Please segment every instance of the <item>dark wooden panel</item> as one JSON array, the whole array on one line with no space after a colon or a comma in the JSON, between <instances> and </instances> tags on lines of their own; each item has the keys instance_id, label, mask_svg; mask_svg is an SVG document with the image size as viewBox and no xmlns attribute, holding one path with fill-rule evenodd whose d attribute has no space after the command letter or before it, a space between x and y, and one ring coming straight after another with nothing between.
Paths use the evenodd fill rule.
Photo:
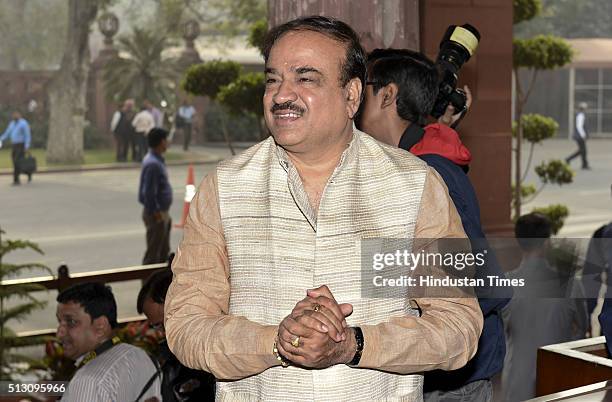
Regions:
<instances>
[{"instance_id":1,"label":"dark wooden panel","mask_svg":"<svg viewBox=\"0 0 612 402\"><path fill-rule=\"evenodd\" d=\"M473 158L470 171L470 177L474 184L480 202L483 225L488 234L503 235L509 234L512 230L510 218L511 182L511 80L512 58L512 2L461 2L437 0L431 1L421 1L421 48L433 59L437 54L440 40L448 25L470 23L480 31L482 38L476 54L465 65L460 73L460 84L467 84L472 90L474 101L470 112L459 127L459 133L462 139L471 150Z\"/></svg>"},{"instance_id":2,"label":"dark wooden panel","mask_svg":"<svg viewBox=\"0 0 612 402\"><path fill-rule=\"evenodd\" d=\"M612 381L606 381L568 390L531 399L526 402L551 402L555 401L574 402L612 402Z\"/></svg>"},{"instance_id":3,"label":"dark wooden panel","mask_svg":"<svg viewBox=\"0 0 612 402\"><path fill-rule=\"evenodd\" d=\"M543 349L539 349L537 357L537 378L536 395L540 396L550 394L607 380L612 378L612 367L605 366L586 359L581 359L564 355L553 351Z\"/></svg>"}]
</instances>

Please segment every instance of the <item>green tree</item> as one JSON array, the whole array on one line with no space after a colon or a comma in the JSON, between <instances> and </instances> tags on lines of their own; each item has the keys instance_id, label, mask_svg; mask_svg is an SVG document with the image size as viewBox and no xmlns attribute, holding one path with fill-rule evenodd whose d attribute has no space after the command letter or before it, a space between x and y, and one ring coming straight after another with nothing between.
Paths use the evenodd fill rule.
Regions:
<instances>
[{"instance_id":1,"label":"green tree","mask_svg":"<svg viewBox=\"0 0 612 402\"><path fill-rule=\"evenodd\" d=\"M524 182L531 167L532 159L534 151L536 145L540 144L545 140L554 137L558 130L558 124L554 119L537 114L525 114L521 116L523 132L523 139L529 143L529 154L525 168L521 177L521 195L520 199L522 203L527 203L533 200L544 188L548 183L553 184L562 185L571 183L575 174L567 164L559 160L552 160L548 162L543 162L534 169L541 182L541 186L537 189L534 185L526 185ZM516 136L517 126L516 121L513 124L513 135Z\"/></svg>"},{"instance_id":2,"label":"green tree","mask_svg":"<svg viewBox=\"0 0 612 402\"><path fill-rule=\"evenodd\" d=\"M171 100L175 95L176 83L180 76L179 69L176 59L164 57L163 53L172 44L164 34L157 34L149 30L134 28L132 35L120 37L118 41L119 57L112 60L105 66L104 77L107 90L107 96L114 101L119 101L129 98L135 98L140 101L147 99L159 103L162 99Z\"/></svg>"},{"instance_id":3,"label":"green tree","mask_svg":"<svg viewBox=\"0 0 612 402\"><path fill-rule=\"evenodd\" d=\"M252 25L249 31L249 35L247 40L249 44L253 47L257 48L263 56L263 50L265 37L267 33L268 29L267 19L261 19Z\"/></svg>"},{"instance_id":4,"label":"green tree","mask_svg":"<svg viewBox=\"0 0 612 402\"><path fill-rule=\"evenodd\" d=\"M45 303L38 300L30 293L47 289L42 286L34 284L3 284L0 288L0 380L9 380L10 363L21 362L39 363L29 357L10 352L10 348L39 344L47 340L46 337L29 338L28 340L21 339L7 326L7 322L14 320L21 321L33 311L44 307ZM19 275L25 271L35 269L42 269L52 273L45 265L37 263L15 264L5 262L4 258L9 252L24 249L30 249L43 254L40 248L34 243L22 240L3 240L2 236L5 232L0 229L0 282L15 276ZM26 302L9 307L6 303L11 299L19 299Z\"/></svg>"},{"instance_id":5,"label":"green tree","mask_svg":"<svg viewBox=\"0 0 612 402\"><path fill-rule=\"evenodd\" d=\"M516 24L533 19L541 13L542 9L542 5L540 1L524 0L513 0L513 24Z\"/></svg>"},{"instance_id":6,"label":"green tree","mask_svg":"<svg viewBox=\"0 0 612 402\"><path fill-rule=\"evenodd\" d=\"M515 144L515 174L513 192L513 199L514 217L521 216L521 206L526 195L530 195L532 199L540 192L532 186L523 189L523 182L530 167L533 147L545 139L554 136L558 127L557 123L546 117L535 115L523 115L525 105L533 88L538 71L559 68L571 62L573 54L571 48L563 39L552 36L539 35L532 38L522 39L514 38L513 43L513 69L515 77L516 109L516 122L513 131L516 138ZM536 172L543 184L552 183L562 185L572 182L573 173L566 163L556 160L538 166ZM539 13L542 8L540 0L514 0L514 19L516 23L533 18ZM530 155L526 170L522 168L522 147L524 139L531 143ZM527 86L523 83L519 74L520 69L527 72Z\"/></svg>"},{"instance_id":7,"label":"green tree","mask_svg":"<svg viewBox=\"0 0 612 402\"><path fill-rule=\"evenodd\" d=\"M210 29L221 33L226 36L230 37L247 31L250 25L258 21L267 17L267 2L264 0L210 0L206 1L198 0L183 0L185 4L188 17L196 18L198 20Z\"/></svg>"},{"instance_id":8,"label":"green tree","mask_svg":"<svg viewBox=\"0 0 612 402\"><path fill-rule=\"evenodd\" d=\"M194 95L203 96L208 96L215 101L221 88L238 78L242 70L241 66L238 62L219 60L213 60L208 62L203 63L189 67L183 79L181 85L184 90Z\"/></svg>"},{"instance_id":9,"label":"green tree","mask_svg":"<svg viewBox=\"0 0 612 402\"><path fill-rule=\"evenodd\" d=\"M188 68L180 86L188 93L198 96L207 96L214 101L218 101L218 96L223 86L226 86L238 78L241 72L242 68L240 64L232 61L214 60L195 65ZM223 134L226 142L231 153L235 156L235 151L232 144L231 137L227 129L227 124L223 116L221 120Z\"/></svg>"},{"instance_id":10,"label":"green tree","mask_svg":"<svg viewBox=\"0 0 612 402\"><path fill-rule=\"evenodd\" d=\"M48 85L49 115L49 127L46 157L48 163L83 163L84 131L86 124L85 113L87 109L86 104L86 95L90 61L89 46L89 37L91 25L95 20L99 9L109 4L112 0L68 0L68 26L65 45L59 69Z\"/></svg>"},{"instance_id":11,"label":"green tree","mask_svg":"<svg viewBox=\"0 0 612 402\"><path fill-rule=\"evenodd\" d=\"M64 0L20 0L18 1L0 1L0 61L0 70L43 70L56 69L60 62L62 53L65 43L65 36L68 20L68 2Z\"/></svg>"},{"instance_id":12,"label":"green tree","mask_svg":"<svg viewBox=\"0 0 612 402\"><path fill-rule=\"evenodd\" d=\"M267 16L267 0L130 0L129 4L120 10L131 20L139 24L154 24L173 38L180 38L182 34L182 25L185 21L193 19L199 22L203 33L214 38L211 45L222 47L228 44L227 39L246 32L251 24ZM154 4L154 11L143 16L143 10L150 10Z\"/></svg>"},{"instance_id":13,"label":"green tree","mask_svg":"<svg viewBox=\"0 0 612 402\"><path fill-rule=\"evenodd\" d=\"M553 234L557 234L564 224L565 220L568 216L569 212L568 208L564 205L558 204L553 204L546 207L534 208L531 212L538 212L548 217L551 223L551 229Z\"/></svg>"},{"instance_id":14,"label":"green tree","mask_svg":"<svg viewBox=\"0 0 612 402\"><path fill-rule=\"evenodd\" d=\"M247 73L241 75L236 79L227 85L222 87L219 92L217 97L220 104L226 107L230 114L237 115L243 114L250 115L258 121L259 138L263 140L267 133L263 119L263 104L262 100L265 89L265 75L262 73Z\"/></svg>"},{"instance_id":15,"label":"green tree","mask_svg":"<svg viewBox=\"0 0 612 402\"><path fill-rule=\"evenodd\" d=\"M520 21L516 21L514 32L515 36L525 38L546 33L567 38L607 38L612 37L612 3L608 0L542 0L541 8L534 18L524 18Z\"/></svg>"},{"instance_id":16,"label":"green tree","mask_svg":"<svg viewBox=\"0 0 612 402\"><path fill-rule=\"evenodd\" d=\"M179 37L181 25L184 21L184 17L185 5L184 0L158 0L158 5L156 9L154 20L162 22L162 31L172 36Z\"/></svg>"}]
</instances>

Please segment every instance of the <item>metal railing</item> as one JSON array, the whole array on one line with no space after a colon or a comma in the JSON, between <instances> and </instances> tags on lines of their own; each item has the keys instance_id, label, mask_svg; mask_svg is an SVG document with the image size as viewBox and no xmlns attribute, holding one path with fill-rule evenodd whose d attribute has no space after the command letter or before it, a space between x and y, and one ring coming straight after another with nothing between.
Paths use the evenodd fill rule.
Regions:
<instances>
[{"instance_id":1,"label":"metal railing","mask_svg":"<svg viewBox=\"0 0 612 402\"><path fill-rule=\"evenodd\" d=\"M17 332L17 337L26 339L30 338L34 338L43 336L48 337L54 337L57 330L54 328L47 329L43 329ZM143 321L147 318L143 315L133 316L129 317L121 318L117 320L119 327L122 327L133 322L138 322Z\"/></svg>"},{"instance_id":2,"label":"metal railing","mask_svg":"<svg viewBox=\"0 0 612 402\"><path fill-rule=\"evenodd\" d=\"M68 266L64 264L58 267L56 277L50 275L37 277L5 280L0 282L1 287L22 284L35 284L40 285L50 290L56 290L61 291L75 284L87 282L99 282L106 283L121 282L133 280L144 280L155 271L164 268L169 268L173 257L171 257L168 263L163 263L125 267L70 274ZM17 336L27 338L41 336L51 336L55 335L56 329L43 329L41 330L35 330L18 332ZM118 320L119 324L127 324L131 322L144 320L144 316L136 316L124 318Z\"/></svg>"},{"instance_id":3,"label":"metal railing","mask_svg":"<svg viewBox=\"0 0 612 402\"><path fill-rule=\"evenodd\" d=\"M70 274L68 266L64 264L58 267L58 273L57 277L51 276L44 276L29 278L5 280L0 282L0 286L8 286L20 284L36 284L41 285L50 290L56 290L61 291L75 284L87 282L101 282L105 283L126 281L131 280L144 280L153 272L159 269L168 267L169 263L157 263L159 264L143 265L102 270Z\"/></svg>"}]
</instances>

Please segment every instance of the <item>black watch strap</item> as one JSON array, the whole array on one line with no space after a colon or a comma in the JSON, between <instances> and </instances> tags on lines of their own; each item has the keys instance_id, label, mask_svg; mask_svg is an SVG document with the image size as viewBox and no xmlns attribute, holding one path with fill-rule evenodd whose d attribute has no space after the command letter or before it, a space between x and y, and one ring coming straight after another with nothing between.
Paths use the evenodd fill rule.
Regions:
<instances>
[{"instance_id":1,"label":"black watch strap","mask_svg":"<svg viewBox=\"0 0 612 402\"><path fill-rule=\"evenodd\" d=\"M347 364L350 366L356 366L359 364L362 354L364 346L364 340L363 333L360 327L353 327L356 343L356 349L355 354L352 360Z\"/></svg>"}]
</instances>

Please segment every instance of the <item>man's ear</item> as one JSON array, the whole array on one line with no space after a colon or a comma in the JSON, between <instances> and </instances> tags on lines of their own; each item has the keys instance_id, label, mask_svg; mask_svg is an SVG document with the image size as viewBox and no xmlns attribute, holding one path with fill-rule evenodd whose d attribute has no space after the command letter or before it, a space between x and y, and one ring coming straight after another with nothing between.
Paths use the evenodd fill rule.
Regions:
<instances>
[{"instance_id":1,"label":"man's ear","mask_svg":"<svg viewBox=\"0 0 612 402\"><path fill-rule=\"evenodd\" d=\"M378 91L382 91L382 109L390 106L394 106L397 104L398 88L395 83L390 83Z\"/></svg>"},{"instance_id":2,"label":"man's ear","mask_svg":"<svg viewBox=\"0 0 612 402\"><path fill-rule=\"evenodd\" d=\"M101 316L93 320L93 324L94 330L97 336L104 337L106 336L108 332L112 330L110 323L107 317L105 316Z\"/></svg>"},{"instance_id":3,"label":"man's ear","mask_svg":"<svg viewBox=\"0 0 612 402\"><path fill-rule=\"evenodd\" d=\"M350 119L352 119L358 111L361 100L362 88L363 88L361 80L357 78L353 78L348 82L346 87L347 91L347 111Z\"/></svg>"}]
</instances>

